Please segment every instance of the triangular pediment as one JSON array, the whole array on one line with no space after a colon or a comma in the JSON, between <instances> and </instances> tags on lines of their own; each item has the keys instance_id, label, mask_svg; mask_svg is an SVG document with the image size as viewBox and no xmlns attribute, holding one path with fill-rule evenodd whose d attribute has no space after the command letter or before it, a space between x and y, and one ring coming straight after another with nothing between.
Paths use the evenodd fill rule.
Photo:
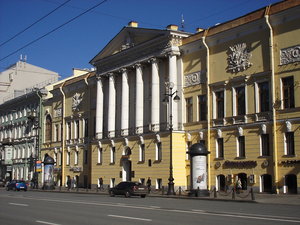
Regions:
<instances>
[{"instance_id":1,"label":"triangular pediment","mask_svg":"<svg viewBox=\"0 0 300 225\"><path fill-rule=\"evenodd\" d=\"M125 50L141 44L154 39L158 37L166 36L167 37L170 32L167 30L150 29L131 27L125 27L98 53L90 62L91 64L102 59L116 54Z\"/></svg>"}]
</instances>

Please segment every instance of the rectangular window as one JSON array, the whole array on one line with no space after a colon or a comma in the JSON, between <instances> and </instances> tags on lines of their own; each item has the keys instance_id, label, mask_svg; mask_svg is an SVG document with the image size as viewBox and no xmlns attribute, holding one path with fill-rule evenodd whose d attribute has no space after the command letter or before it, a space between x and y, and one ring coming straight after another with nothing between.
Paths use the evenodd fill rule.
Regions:
<instances>
[{"instance_id":1,"label":"rectangular window","mask_svg":"<svg viewBox=\"0 0 300 225\"><path fill-rule=\"evenodd\" d=\"M84 137L88 137L88 119L85 119L84 122Z\"/></svg>"},{"instance_id":2,"label":"rectangular window","mask_svg":"<svg viewBox=\"0 0 300 225\"><path fill-rule=\"evenodd\" d=\"M162 159L162 149L161 142L157 142L159 143L156 143L156 161L161 161Z\"/></svg>"},{"instance_id":3,"label":"rectangular window","mask_svg":"<svg viewBox=\"0 0 300 225\"><path fill-rule=\"evenodd\" d=\"M293 108L295 107L294 94L294 81L293 77L289 77L285 78L282 78L282 85L283 101L283 105L284 109L289 108Z\"/></svg>"},{"instance_id":4,"label":"rectangular window","mask_svg":"<svg viewBox=\"0 0 300 225\"><path fill-rule=\"evenodd\" d=\"M236 97L236 114L239 115L244 115L246 114L245 101L245 87L237 87L236 89L235 87Z\"/></svg>"},{"instance_id":5,"label":"rectangular window","mask_svg":"<svg viewBox=\"0 0 300 225\"><path fill-rule=\"evenodd\" d=\"M78 151L75 151L75 155L74 162L75 165L78 165L78 159L79 155Z\"/></svg>"},{"instance_id":6,"label":"rectangular window","mask_svg":"<svg viewBox=\"0 0 300 225\"><path fill-rule=\"evenodd\" d=\"M263 82L258 84L259 92L259 106L260 112L266 112L270 110L270 102L269 96L270 98L269 89L269 82Z\"/></svg>"},{"instance_id":7,"label":"rectangular window","mask_svg":"<svg viewBox=\"0 0 300 225\"><path fill-rule=\"evenodd\" d=\"M160 178L159 177L156 181L156 189L160 189L158 190L162 189L162 179Z\"/></svg>"},{"instance_id":8,"label":"rectangular window","mask_svg":"<svg viewBox=\"0 0 300 225\"><path fill-rule=\"evenodd\" d=\"M99 147L98 148L98 158L97 162L98 164L102 164L103 156L103 149Z\"/></svg>"},{"instance_id":9,"label":"rectangular window","mask_svg":"<svg viewBox=\"0 0 300 225\"><path fill-rule=\"evenodd\" d=\"M245 136L239 136L238 139L238 157L245 157Z\"/></svg>"},{"instance_id":10,"label":"rectangular window","mask_svg":"<svg viewBox=\"0 0 300 225\"><path fill-rule=\"evenodd\" d=\"M268 156L270 155L269 142L269 134L261 134L261 156Z\"/></svg>"},{"instance_id":11,"label":"rectangular window","mask_svg":"<svg viewBox=\"0 0 300 225\"><path fill-rule=\"evenodd\" d=\"M115 147L111 147L111 159L110 163L113 164L115 163Z\"/></svg>"},{"instance_id":12,"label":"rectangular window","mask_svg":"<svg viewBox=\"0 0 300 225\"><path fill-rule=\"evenodd\" d=\"M220 92L215 92L216 102L216 118L219 119L223 119L225 114L224 111L224 91L218 91Z\"/></svg>"},{"instance_id":13,"label":"rectangular window","mask_svg":"<svg viewBox=\"0 0 300 225\"><path fill-rule=\"evenodd\" d=\"M217 148L216 157L219 158L224 158L224 142L223 138L217 138Z\"/></svg>"},{"instance_id":14,"label":"rectangular window","mask_svg":"<svg viewBox=\"0 0 300 225\"><path fill-rule=\"evenodd\" d=\"M192 100L193 100L191 96L190 98L186 98L186 122L188 123L193 122L193 104Z\"/></svg>"},{"instance_id":15,"label":"rectangular window","mask_svg":"<svg viewBox=\"0 0 300 225\"><path fill-rule=\"evenodd\" d=\"M72 138L71 133L72 133L71 128L71 122L67 122L67 140L70 140Z\"/></svg>"},{"instance_id":16,"label":"rectangular window","mask_svg":"<svg viewBox=\"0 0 300 225\"><path fill-rule=\"evenodd\" d=\"M285 143L286 155L291 155L291 156L295 155L294 137L294 132L286 132L285 135Z\"/></svg>"},{"instance_id":17,"label":"rectangular window","mask_svg":"<svg viewBox=\"0 0 300 225\"><path fill-rule=\"evenodd\" d=\"M79 120L76 120L75 123L75 139L78 139L80 137L80 133Z\"/></svg>"},{"instance_id":18,"label":"rectangular window","mask_svg":"<svg viewBox=\"0 0 300 225\"><path fill-rule=\"evenodd\" d=\"M198 98L198 103L199 117L199 121L206 121L207 119L207 99L206 95L199 95Z\"/></svg>"},{"instance_id":19,"label":"rectangular window","mask_svg":"<svg viewBox=\"0 0 300 225\"><path fill-rule=\"evenodd\" d=\"M70 152L67 152L66 164L69 165L70 165Z\"/></svg>"},{"instance_id":20,"label":"rectangular window","mask_svg":"<svg viewBox=\"0 0 300 225\"><path fill-rule=\"evenodd\" d=\"M145 160L145 144L140 144L139 147L139 162L144 162Z\"/></svg>"}]
</instances>

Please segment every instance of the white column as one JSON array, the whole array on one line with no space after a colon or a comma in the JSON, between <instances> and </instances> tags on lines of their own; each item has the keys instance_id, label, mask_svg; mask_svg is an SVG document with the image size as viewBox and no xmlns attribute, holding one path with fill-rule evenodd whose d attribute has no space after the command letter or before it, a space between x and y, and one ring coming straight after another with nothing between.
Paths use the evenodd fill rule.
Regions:
<instances>
[{"instance_id":1,"label":"white column","mask_svg":"<svg viewBox=\"0 0 300 225\"><path fill-rule=\"evenodd\" d=\"M143 131L142 127L143 125L143 115L144 91L142 73L142 68L140 64L136 64L135 67L136 65L136 127L140 127L139 128L136 132L137 133L142 133Z\"/></svg>"},{"instance_id":2,"label":"white column","mask_svg":"<svg viewBox=\"0 0 300 225\"><path fill-rule=\"evenodd\" d=\"M108 110L108 130L110 138L115 136L115 124L116 106L116 96L115 83L114 76L111 72L109 75L109 85Z\"/></svg>"},{"instance_id":3,"label":"white column","mask_svg":"<svg viewBox=\"0 0 300 225\"><path fill-rule=\"evenodd\" d=\"M103 119L103 86L102 81L100 77L101 76L97 76L97 88L96 105L96 135L97 139L102 139Z\"/></svg>"},{"instance_id":4,"label":"white column","mask_svg":"<svg viewBox=\"0 0 300 225\"><path fill-rule=\"evenodd\" d=\"M177 55L171 52L169 55L169 80L170 84L172 82L174 85L173 91L174 91L178 90L177 77ZM178 129L178 107L176 103L174 103L172 108L172 112L173 118L172 117L173 123L173 127L175 130Z\"/></svg>"},{"instance_id":5,"label":"white column","mask_svg":"<svg viewBox=\"0 0 300 225\"><path fill-rule=\"evenodd\" d=\"M151 106L151 119L152 129L153 131L157 131L159 130L159 126L160 102L160 93L159 80L158 65L156 57L151 59L152 69L152 81Z\"/></svg>"},{"instance_id":6,"label":"white column","mask_svg":"<svg viewBox=\"0 0 300 225\"><path fill-rule=\"evenodd\" d=\"M129 91L128 76L127 69L123 68L125 69L122 69L122 97L121 102L122 100L121 111L121 125L122 135L128 135L129 121Z\"/></svg>"}]
</instances>

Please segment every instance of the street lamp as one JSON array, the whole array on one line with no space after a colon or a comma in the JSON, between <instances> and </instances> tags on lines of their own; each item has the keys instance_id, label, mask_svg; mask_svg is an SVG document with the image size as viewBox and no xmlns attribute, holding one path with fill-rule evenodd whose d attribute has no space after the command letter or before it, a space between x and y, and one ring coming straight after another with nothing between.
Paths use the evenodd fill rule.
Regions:
<instances>
[{"instance_id":1,"label":"street lamp","mask_svg":"<svg viewBox=\"0 0 300 225\"><path fill-rule=\"evenodd\" d=\"M177 94L177 90L173 92L174 83L170 82L166 82L165 85L166 85L166 89L165 98L163 99L163 103L169 105L169 122L170 142L170 153L169 176L168 180L169 180L168 184L168 188L167 195L175 195L174 186L173 170L172 155L172 151L173 147L172 146L172 141L173 121L172 108L172 103L173 101L176 102L180 101L180 97ZM174 95L174 99L173 97Z\"/></svg>"},{"instance_id":2,"label":"street lamp","mask_svg":"<svg viewBox=\"0 0 300 225\"><path fill-rule=\"evenodd\" d=\"M34 165L33 168L34 173L33 176L34 184L34 188L38 189L38 176L37 172L36 165L38 159L39 149L39 118L35 109L34 109L30 111L28 116L27 117L29 121L31 121L33 128L34 129L36 130L34 139L35 155L31 155L31 159Z\"/></svg>"}]
</instances>

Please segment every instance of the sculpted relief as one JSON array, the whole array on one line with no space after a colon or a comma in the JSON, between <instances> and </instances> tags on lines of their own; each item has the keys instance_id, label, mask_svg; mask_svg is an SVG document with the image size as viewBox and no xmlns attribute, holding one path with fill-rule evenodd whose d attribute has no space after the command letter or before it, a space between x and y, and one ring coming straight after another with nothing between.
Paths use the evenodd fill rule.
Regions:
<instances>
[{"instance_id":1,"label":"sculpted relief","mask_svg":"<svg viewBox=\"0 0 300 225\"><path fill-rule=\"evenodd\" d=\"M242 44L237 44L231 47L229 47L229 51L227 61L228 59L228 64L227 71L234 73L235 73L246 70L247 69L251 66L252 66L252 62L251 64L250 59L252 56L252 54L248 52L246 43L240 43Z\"/></svg>"}]
</instances>

